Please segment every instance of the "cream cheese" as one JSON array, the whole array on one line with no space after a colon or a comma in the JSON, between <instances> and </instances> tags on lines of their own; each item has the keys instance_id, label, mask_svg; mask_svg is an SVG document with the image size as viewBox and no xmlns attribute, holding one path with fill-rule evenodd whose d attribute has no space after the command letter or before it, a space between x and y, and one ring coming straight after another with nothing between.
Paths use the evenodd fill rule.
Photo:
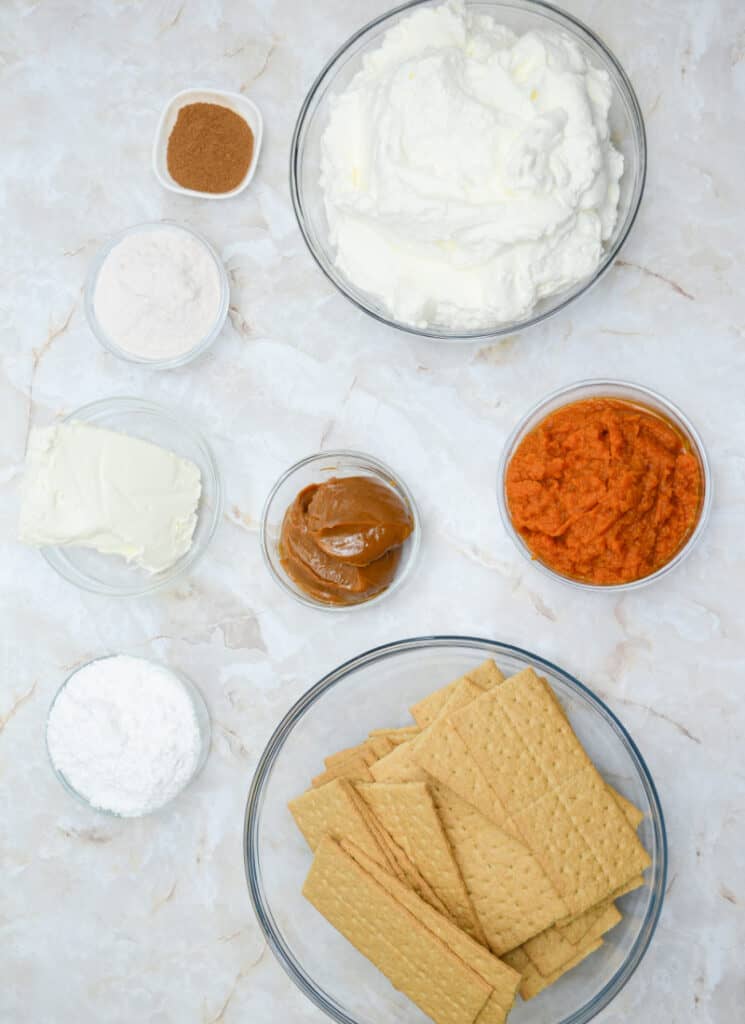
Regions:
<instances>
[{"instance_id":1,"label":"cream cheese","mask_svg":"<svg viewBox=\"0 0 745 1024\"><path fill-rule=\"evenodd\" d=\"M353 284L377 298L394 318L413 325L471 329L527 316L540 299L570 287L594 272L616 222L623 157L611 145L608 118L613 89L607 73L590 65L579 46L562 31L528 32L520 37L488 16L468 12L459 0L416 10L389 30L344 91L332 99L329 122L322 138L321 182L337 267Z\"/></svg>"},{"instance_id":2,"label":"cream cheese","mask_svg":"<svg viewBox=\"0 0 745 1024\"><path fill-rule=\"evenodd\" d=\"M153 574L168 568L190 549L197 520L196 512L201 492L201 470L191 461L141 439L78 421L74 421L32 431L29 438L20 520L20 541L34 546L73 545L92 548L102 553L119 555Z\"/></svg>"}]
</instances>

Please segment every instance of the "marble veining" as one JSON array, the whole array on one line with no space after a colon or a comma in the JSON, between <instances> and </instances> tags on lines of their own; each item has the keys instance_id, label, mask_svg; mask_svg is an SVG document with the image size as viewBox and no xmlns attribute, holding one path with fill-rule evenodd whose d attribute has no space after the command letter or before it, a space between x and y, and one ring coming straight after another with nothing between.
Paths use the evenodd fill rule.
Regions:
<instances>
[{"instance_id":1,"label":"marble veining","mask_svg":"<svg viewBox=\"0 0 745 1024\"><path fill-rule=\"evenodd\" d=\"M250 908L243 875L241 828L248 783L263 746L288 706L323 673L361 650L407 635L447 631L492 637L532 648L577 674L610 703L636 739L660 788L671 842L668 895L658 933L644 962L618 999L597 1018L605 1024L720 1024L738 1019L745 1001L745 797L742 582L745 572L745 323L741 271L745 257L742 152L745 136L745 9L739 0L630 0L622 4L567 0L565 5L607 39L628 70L646 115L650 154L648 188L637 224L616 266L585 299L527 334L480 345L437 345L388 331L347 304L316 269L295 226L287 185L288 144L299 104L322 62L354 29L387 6L386 0L160 0L156 3L9 0L0 7L0 107L3 130L0 332L0 614L3 659L0 683L0 1020L4 1024L137 1021L149 1024L325 1019L289 982L267 949ZM619 597L580 594L541 576L517 554L499 524L493 485L501 446L517 417L548 390L581 377L609 375L645 382L679 403L699 427L712 459L717 495L709 528L695 555L658 585ZM37 553L16 545L17 493L28 430L91 400L129 393L179 406L214 442L226 485L225 516L207 557L190 577L148 599L121 602L79 592L57 578ZM73 666L112 650L167 660L193 677L206 697L215 727L211 755L201 779L167 813L139 821L116 821L83 811L61 790L46 762L43 725L51 696ZM290 603L263 569L256 533L263 498L280 471L310 450L355 447L392 462L418 497L424 524L422 559L409 584L381 606L339 618ZM232 279L230 321L208 358L182 370L156 374L120 362L99 347L85 325L80 296L88 264L103 239L129 224L166 216L192 225L213 240ZM257 177L241 198L224 203L198 202L160 189L149 165L152 139L162 105L181 88L202 84L243 91L261 107L267 128Z\"/></svg>"}]
</instances>

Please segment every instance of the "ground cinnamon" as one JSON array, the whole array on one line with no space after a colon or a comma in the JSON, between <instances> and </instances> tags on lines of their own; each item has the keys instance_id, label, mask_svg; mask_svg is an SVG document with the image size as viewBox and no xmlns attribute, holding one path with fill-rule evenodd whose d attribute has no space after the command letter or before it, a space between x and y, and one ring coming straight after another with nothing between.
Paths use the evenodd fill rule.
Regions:
<instances>
[{"instance_id":1,"label":"ground cinnamon","mask_svg":"<svg viewBox=\"0 0 745 1024\"><path fill-rule=\"evenodd\" d=\"M254 138L250 127L245 119L227 107L218 104L199 102L182 106L168 141L167 154L167 167L174 180L184 188L212 193L224 193L233 190L243 181L250 167L253 154Z\"/></svg>"}]
</instances>

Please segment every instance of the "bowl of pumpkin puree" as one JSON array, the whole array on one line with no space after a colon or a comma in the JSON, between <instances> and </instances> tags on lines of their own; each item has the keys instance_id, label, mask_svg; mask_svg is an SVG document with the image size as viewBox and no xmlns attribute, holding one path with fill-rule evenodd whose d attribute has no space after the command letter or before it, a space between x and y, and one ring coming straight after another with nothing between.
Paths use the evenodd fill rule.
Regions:
<instances>
[{"instance_id":1,"label":"bowl of pumpkin puree","mask_svg":"<svg viewBox=\"0 0 745 1024\"><path fill-rule=\"evenodd\" d=\"M552 576L583 588L610 590L637 587L665 575L688 555L703 532L713 497L708 457L699 434L687 418L673 403L645 386L614 380L590 380L566 386L543 399L523 418L507 441L500 468L498 494L501 516L516 545L537 567Z\"/></svg>"}]
</instances>

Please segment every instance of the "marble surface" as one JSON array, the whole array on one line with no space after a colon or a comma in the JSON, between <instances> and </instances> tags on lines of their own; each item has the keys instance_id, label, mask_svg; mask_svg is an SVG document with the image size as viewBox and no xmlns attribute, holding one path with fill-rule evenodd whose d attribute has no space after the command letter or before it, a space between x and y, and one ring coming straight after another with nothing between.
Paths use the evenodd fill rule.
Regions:
<instances>
[{"instance_id":1,"label":"marble surface","mask_svg":"<svg viewBox=\"0 0 745 1024\"><path fill-rule=\"evenodd\" d=\"M745 138L745 8L739 0L565 0L616 50L638 90L649 134L650 172L642 212L620 260L594 292L539 329L492 344L440 347L388 331L351 307L317 271L296 228L287 187L288 144L297 109L320 64L349 33L387 5L386 0L100 2L7 0L0 10L0 106L3 129L0 342L0 591L3 659L0 689L0 1021L216 1024L252 1020L323 1021L273 960L254 921L243 876L241 829L247 787L263 746L289 705L319 676L356 652L403 636L444 631L493 637L529 647L575 672L608 701L636 738L659 786L670 835L670 876L663 916L650 952L622 995L597 1018L605 1024L735 1021L745 1002L745 799L742 582L745 571L745 323L741 275L745 254L742 155ZM623 596L588 596L546 580L521 559L500 527L493 481L503 439L526 407L549 390L582 376L616 375L655 386L681 405L701 429L713 462L717 496L710 526L696 554L660 584ZM206 558L188 580L145 600L118 601L79 592L53 574L38 553L14 543L19 483L28 429L93 399L131 393L178 405L214 442L226 485L225 516ZM169 811L144 821L116 821L81 810L60 788L45 759L44 728L48 702L72 666L111 650L162 658L193 676L204 693L215 724L212 753L201 779ZM418 497L424 521L422 561L408 586L375 609L335 618L300 607L281 593L262 567L256 525L268 486L293 460L317 448L361 448L393 463ZM231 321L209 357L189 369L159 374L127 366L100 349L84 323L80 290L91 258L106 236L131 223L164 216L202 229L218 248L231 272ZM161 190L150 168L150 146L160 109L173 92L196 83L242 91L259 103L266 121L265 143L256 179L246 194L225 204L194 201Z\"/></svg>"}]
</instances>

